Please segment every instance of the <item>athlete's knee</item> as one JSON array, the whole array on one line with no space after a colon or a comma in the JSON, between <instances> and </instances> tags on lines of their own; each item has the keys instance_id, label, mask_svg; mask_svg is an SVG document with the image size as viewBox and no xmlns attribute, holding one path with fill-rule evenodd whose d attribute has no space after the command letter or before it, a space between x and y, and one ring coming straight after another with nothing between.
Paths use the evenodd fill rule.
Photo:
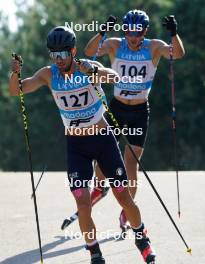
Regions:
<instances>
[{"instance_id":1,"label":"athlete's knee","mask_svg":"<svg viewBox=\"0 0 205 264\"><path fill-rule=\"evenodd\" d=\"M115 187L116 192L119 193L123 192L125 189L123 186L118 186L120 187Z\"/></svg>"},{"instance_id":2,"label":"athlete's knee","mask_svg":"<svg viewBox=\"0 0 205 264\"><path fill-rule=\"evenodd\" d=\"M142 156L143 152L144 149L142 147L136 146L131 145L131 147L133 151L132 152L127 144L125 148L125 153L124 155L125 161L130 162L134 164L137 164L137 160L140 160L141 156Z\"/></svg>"},{"instance_id":3,"label":"athlete's knee","mask_svg":"<svg viewBox=\"0 0 205 264\"><path fill-rule=\"evenodd\" d=\"M118 188L113 188L113 192L120 205L124 208L124 207L128 207L134 204L133 199L132 199L128 190L127 187L116 187Z\"/></svg>"},{"instance_id":4,"label":"athlete's knee","mask_svg":"<svg viewBox=\"0 0 205 264\"><path fill-rule=\"evenodd\" d=\"M88 189L84 188L80 188L78 189L72 191L72 192L78 206L89 206L90 204L90 194Z\"/></svg>"},{"instance_id":5,"label":"athlete's knee","mask_svg":"<svg viewBox=\"0 0 205 264\"><path fill-rule=\"evenodd\" d=\"M136 154L135 153L135 157L132 153L127 154L127 152L124 156L124 159L126 166L130 166L128 167L133 166L131 167L135 166L136 167L138 163L136 157L138 158Z\"/></svg>"},{"instance_id":6,"label":"athlete's knee","mask_svg":"<svg viewBox=\"0 0 205 264\"><path fill-rule=\"evenodd\" d=\"M72 191L73 195L75 198L76 199L78 199L82 197L84 193L83 188L80 188Z\"/></svg>"}]
</instances>

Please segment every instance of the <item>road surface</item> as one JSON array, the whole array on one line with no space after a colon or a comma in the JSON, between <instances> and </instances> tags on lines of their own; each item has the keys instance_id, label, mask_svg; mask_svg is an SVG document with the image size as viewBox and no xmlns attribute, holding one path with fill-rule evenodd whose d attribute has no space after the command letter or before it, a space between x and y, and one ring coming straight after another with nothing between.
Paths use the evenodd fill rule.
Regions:
<instances>
[{"instance_id":1,"label":"road surface","mask_svg":"<svg viewBox=\"0 0 205 264\"><path fill-rule=\"evenodd\" d=\"M181 231L186 241L192 249L192 256L186 252L186 248L151 188L143 174L140 172L140 184L138 194L136 200L140 208L153 245L157 252L158 258L157 264L205 264L205 172L180 172L181 214L181 219L178 219L177 212L176 178L174 172L147 172L160 194ZM0 221L1 225L0 232L0 263L5 264L25 264L40 263L38 244L33 201L30 199L31 193L31 184L29 172L19 173L10 172L8 173L0 172ZM46 172L44 176L37 192L37 199L39 214L44 264L65 264L90 263L89 252L84 249L84 242L79 232L78 222L73 223L65 232L61 231L60 227L64 218L72 214L75 210L75 204L72 196L66 186L65 181L66 173L62 172ZM102 250L107 264L131 264L144 263L141 257L135 246L131 230L129 236L125 241L118 241L119 227L118 220L120 209L111 192L93 208L93 217L98 230L98 235ZM35 179L36 183L41 173L34 172Z\"/></svg>"}]
</instances>

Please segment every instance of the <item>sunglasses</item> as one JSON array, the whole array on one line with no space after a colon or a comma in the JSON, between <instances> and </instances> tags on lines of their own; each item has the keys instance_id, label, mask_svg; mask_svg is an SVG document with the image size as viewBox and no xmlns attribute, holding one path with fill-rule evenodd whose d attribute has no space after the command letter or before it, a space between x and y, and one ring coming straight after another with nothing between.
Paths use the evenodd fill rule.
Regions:
<instances>
[{"instance_id":1,"label":"sunglasses","mask_svg":"<svg viewBox=\"0 0 205 264\"><path fill-rule=\"evenodd\" d=\"M65 59L69 57L70 57L71 53L71 51L50 51L49 54L50 58L53 59L59 59L57 58Z\"/></svg>"},{"instance_id":2,"label":"sunglasses","mask_svg":"<svg viewBox=\"0 0 205 264\"><path fill-rule=\"evenodd\" d=\"M145 31L145 29L141 31L126 31L125 34L129 36L141 37L144 33Z\"/></svg>"}]
</instances>

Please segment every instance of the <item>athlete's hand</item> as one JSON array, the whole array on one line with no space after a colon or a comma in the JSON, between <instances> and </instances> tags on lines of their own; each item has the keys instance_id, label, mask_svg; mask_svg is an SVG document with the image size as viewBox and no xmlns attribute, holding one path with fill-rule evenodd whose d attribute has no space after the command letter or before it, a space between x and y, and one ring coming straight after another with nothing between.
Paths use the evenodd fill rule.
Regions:
<instances>
[{"instance_id":1,"label":"athlete's hand","mask_svg":"<svg viewBox=\"0 0 205 264\"><path fill-rule=\"evenodd\" d=\"M170 33L171 36L176 36L177 32L177 22L174 16L175 15L170 15L165 17L164 16L163 24L164 28L165 26L166 28Z\"/></svg>"},{"instance_id":2,"label":"athlete's hand","mask_svg":"<svg viewBox=\"0 0 205 264\"><path fill-rule=\"evenodd\" d=\"M93 64L90 64L92 63L88 60L84 59L80 59L78 63L80 72L87 74L91 74L93 73L95 69Z\"/></svg>"},{"instance_id":3,"label":"athlete's hand","mask_svg":"<svg viewBox=\"0 0 205 264\"><path fill-rule=\"evenodd\" d=\"M12 57L11 66L11 70L14 74L15 73L19 74L21 72L21 68L23 63L22 57L17 55L12 55L13 59Z\"/></svg>"},{"instance_id":4,"label":"athlete's hand","mask_svg":"<svg viewBox=\"0 0 205 264\"><path fill-rule=\"evenodd\" d=\"M101 25L101 28L99 32L103 37L107 31L108 32L112 31L117 20L115 16L111 15L110 15L106 22Z\"/></svg>"}]
</instances>

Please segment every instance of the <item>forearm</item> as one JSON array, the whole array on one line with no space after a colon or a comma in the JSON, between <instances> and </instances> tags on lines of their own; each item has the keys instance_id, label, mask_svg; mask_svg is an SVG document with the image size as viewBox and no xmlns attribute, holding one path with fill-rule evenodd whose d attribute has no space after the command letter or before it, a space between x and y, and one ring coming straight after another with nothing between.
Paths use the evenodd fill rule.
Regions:
<instances>
[{"instance_id":1,"label":"forearm","mask_svg":"<svg viewBox=\"0 0 205 264\"><path fill-rule=\"evenodd\" d=\"M99 33L97 34L89 41L84 50L85 55L90 57L95 55L98 49L99 44L102 38L102 37Z\"/></svg>"},{"instance_id":2,"label":"forearm","mask_svg":"<svg viewBox=\"0 0 205 264\"><path fill-rule=\"evenodd\" d=\"M173 37L172 37L173 53L173 58L175 59L182 58L185 54L184 46L183 45L182 41L178 35L177 35Z\"/></svg>"},{"instance_id":3,"label":"forearm","mask_svg":"<svg viewBox=\"0 0 205 264\"><path fill-rule=\"evenodd\" d=\"M14 73L11 73L11 75L9 81L9 92L11 96L18 96L19 94L19 87L18 78L18 74Z\"/></svg>"},{"instance_id":4,"label":"forearm","mask_svg":"<svg viewBox=\"0 0 205 264\"><path fill-rule=\"evenodd\" d=\"M12 73L10 77L9 84L9 92L11 96L18 96L20 92L18 77L18 74L14 73ZM31 78L27 78L21 81L22 85L22 90L24 94L32 92L34 90L35 90L31 82L30 82ZM30 83L30 86L29 84Z\"/></svg>"}]
</instances>

